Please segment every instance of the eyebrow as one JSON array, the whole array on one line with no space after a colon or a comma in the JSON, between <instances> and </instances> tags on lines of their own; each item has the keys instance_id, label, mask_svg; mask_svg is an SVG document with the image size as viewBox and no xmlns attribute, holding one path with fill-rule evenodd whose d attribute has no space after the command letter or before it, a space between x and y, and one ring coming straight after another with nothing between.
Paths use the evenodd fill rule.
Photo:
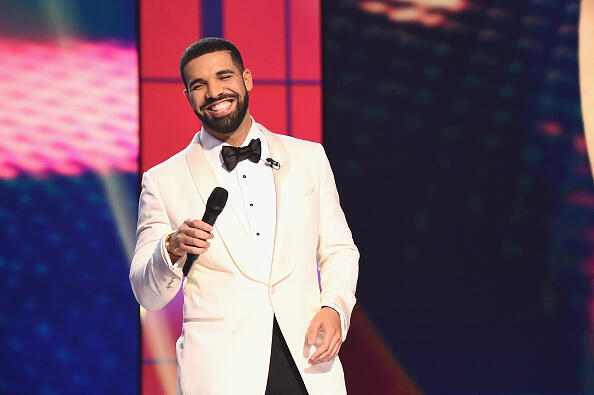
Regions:
<instances>
[{"instance_id":1,"label":"eyebrow","mask_svg":"<svg viewBox=\"0 0 594 395\"><path fill-rule=\"evenodd\" d=\"M227 74L236 74L236 72L230 69L225 69L217 72L216 75L219 76ZM205 82L205 80L201 78L197 78L189 82L191 83L187 86L191 87L195 84L201 82L201 83Z\"/></svg>"},{"instance_id":2,"label":"eyebrow","mask_svg":"<svg viewBox=\"0 0 594 395\"><path fill-rule=\"evenodd\" d=\"M197 83L201 82L205 82L204 80L200 78L197 78L193 80L188 84L188 87L191 87Z\"/></svg>"},{"instance_id":3,"label":"eyebrow","mask_svg":"<svg viewBox=\"0 0 594 395\"><path fill-rule=\"evenodd\" d=\"M225 69L220 71L219 71L215 74L218 76L225 74L235 74L235 71L234 71L230 69Z\"/></svg>"}]
</instances>

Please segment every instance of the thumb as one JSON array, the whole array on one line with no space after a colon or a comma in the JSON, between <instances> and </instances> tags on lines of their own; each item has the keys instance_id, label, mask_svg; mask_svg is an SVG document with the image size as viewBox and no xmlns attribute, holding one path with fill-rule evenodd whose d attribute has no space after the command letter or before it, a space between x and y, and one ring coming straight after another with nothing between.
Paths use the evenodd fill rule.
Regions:
<instances>
[{"instance_id":1,"label":"thumb","mask_svg":"<svg viewBox=\"0 0 594 395\"><path fill-rule=\"evenodd\" d=\"M321 322L317 321L315 317L313 318L311 322L307 332L307 341L310 346L314 344L316 340L318 331L319 331L319 327L321 326Z\"/></svg>"}]
</instances>

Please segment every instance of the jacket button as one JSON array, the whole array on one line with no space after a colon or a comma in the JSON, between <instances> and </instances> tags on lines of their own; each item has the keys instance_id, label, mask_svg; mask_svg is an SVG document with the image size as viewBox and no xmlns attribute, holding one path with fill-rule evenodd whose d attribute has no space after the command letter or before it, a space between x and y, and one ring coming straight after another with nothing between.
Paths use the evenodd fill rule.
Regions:
<instances>
[{"instance_id":1,"label":"jacket button","mask_svg":"<svg viewBox=\"0 0 594 395\"><path fill-rule=\"evenodd\" d=\"M269 288L269 294L271 295L275 293L275 287L271 286Z\"/></svg>"}]
</instances>

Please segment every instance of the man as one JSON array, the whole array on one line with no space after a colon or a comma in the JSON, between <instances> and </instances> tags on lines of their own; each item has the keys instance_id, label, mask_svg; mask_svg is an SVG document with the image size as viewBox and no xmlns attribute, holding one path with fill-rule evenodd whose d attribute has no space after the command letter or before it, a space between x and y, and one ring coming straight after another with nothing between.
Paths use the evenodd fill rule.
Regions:
<instances>
[{"instance_id":1,"label":"man","mask_svg":"<svg viewBox=\"0 0 594 395\"><path fill-rule=\"evenodd\" d=\"M176 344L178 368L178 394L346 394L342 368L337 354L345 337L355 300L354 296L358 270L358 254L340 206L332 172L321 145L271 133L250 117L248 92L253 86L251 71L244 68L240 53L232 43L218 38L207 38L196 42L186 49L180 62L180 71L185 87L184 95L202 123L202 128L187 148L144 174L140 199L136 247L130 272L130 279L137 301L150 311L160 309L174 297L182 283L182 269L189 254L200 254L189 271L183 287L184 300L182 333ZM211 191L219 185L229 191L228 202L213 227L196 218L202 214ZM318 282L317 265L320 269L321 291Z\"/></svg>"}]
</instances>

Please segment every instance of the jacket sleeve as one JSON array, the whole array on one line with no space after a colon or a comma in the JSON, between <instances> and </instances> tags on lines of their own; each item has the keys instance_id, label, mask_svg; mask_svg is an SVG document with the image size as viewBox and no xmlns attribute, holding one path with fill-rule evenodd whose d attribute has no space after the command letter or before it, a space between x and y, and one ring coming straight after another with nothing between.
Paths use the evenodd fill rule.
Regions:
<instances>
[{"instance_id":1,"label":"jacket sleeve","mask_svg":"<svg viewBox=\"0 0 594 395\"><path fill-rule=\"evenodd\" d=\"M359 252L353 241L351 233L340 205L339 198L333 174L328 159L322 146L320 144L321 158L319 167L320 181L320 213L317 257L319 264L322 291L321 296L321 305L338 306L342 311L343 339L346 338L352 311L356 301L355 292L358 275L358 266Z\"/></svg>"},{"instance_id":2,"label":"jacket sleeve","mask_svg":"<svg viewBox=\"0 0 594 395\"><path fill-rule=\"evenodd\" d=\"M185 257L178 261L178 268L174 269L171 261L165 249L165 239L173 230L157 188L149 173L144 173L142 181L142 191L140 195L138 221L136 235L137 241L130 269L130 282L137 301L148 310L159 310L175 297L181 286L182 282L181 268Z\"/></svg>"}]
</instances>

